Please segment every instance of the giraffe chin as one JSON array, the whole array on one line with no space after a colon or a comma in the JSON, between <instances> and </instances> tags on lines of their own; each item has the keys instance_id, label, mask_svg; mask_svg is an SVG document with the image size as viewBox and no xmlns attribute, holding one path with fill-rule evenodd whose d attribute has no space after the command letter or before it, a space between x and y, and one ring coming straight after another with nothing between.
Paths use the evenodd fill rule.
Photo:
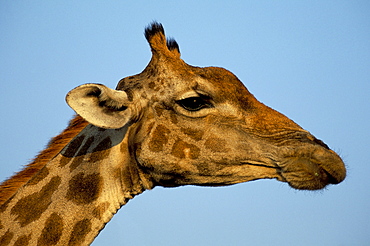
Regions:
<instances>
[{"instance_id":1,"label":"giraffe chin","mask_svg":"<svg viewBox=\"0 0 370 246\"><path fill-rule=\"evenodd\" d=\"M281 175L284 180L283 181L287 182L291 187L300 190L317 190L325 188L328 184L337 184L344 180L346 173L344 164L338 156L336 159L336 154L330 157L331 163L318 163L315 158L301 157L287 158L281 167ZM334 169L331 167L337 167Z\"/></svg>"}]
</instances>

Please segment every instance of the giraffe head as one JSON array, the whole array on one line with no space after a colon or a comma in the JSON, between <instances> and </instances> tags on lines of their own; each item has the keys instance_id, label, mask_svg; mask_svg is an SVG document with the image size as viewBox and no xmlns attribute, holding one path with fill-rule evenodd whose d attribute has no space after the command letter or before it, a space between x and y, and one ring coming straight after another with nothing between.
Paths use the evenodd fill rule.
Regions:
<instances>
[{"instance_id":1,"label":"giraffe head","mask_svg":"<svg viewBox=\"0 0 370 246\"><path fill-rule=\"evenodd\" d=\"M99 84L88 84L80 86L68 93L67 102L75 111L91 124L100 128L113 129L128 127L129 142L127 147L132 155L131 164L140 171L141 178L148 188L158 185L170 187L190 184L195 185L227 185L264 178L274 178L284 182L297 189L320 189L329 184L337 184L345 178L346 170L341 158L325 144L313 136L287 117L261 103L253 96L236 76L223 68L213 67L200 68L189 65L181 59L178 44L173 40L166 40L162 25L154 23L145 30L145 35L151 47L152 57L147 67L139 74L122 79L114 90Z\"/></svg>"}]
</instances>

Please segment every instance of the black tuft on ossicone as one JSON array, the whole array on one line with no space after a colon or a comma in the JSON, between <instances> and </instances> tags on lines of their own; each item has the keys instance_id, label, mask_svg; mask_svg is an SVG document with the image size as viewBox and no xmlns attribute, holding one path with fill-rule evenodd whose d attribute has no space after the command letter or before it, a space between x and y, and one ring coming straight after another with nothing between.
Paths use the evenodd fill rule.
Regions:
<instances>
[{"instance_id":1,"label":"black tuft on ossicone","mask_svg":"<svg viewBox=\"0 0 370 246\"><path fill-rule=\"evenodd\" d=\"M145 36L148 42L151 43L151 41L152 37L159 33L165 35L165 32L163 27L162 24L155 21L152 22L152 23L148 25L145 29ZM166 45L169 50L172 51L176 50L179 54L180 52L180 51L178 43L172 38L168 38L166 41Z\"/></svg>"},{"instance_id":2,"label":"black tuft on ossicone","mask_svg":"<svg viewBox=\"0 0 370 246\"><path fill-rule=\"evenodd\" d=\"M174 40L176 39L170 38L168 39L167 40L167 45L168 49L172 51L173 50L177 50L179 54L180 52L179 46L178 43Z\"/></svg>"},{"instance_id":3,"label":"black tuft on ossicone","mask_svg":"<svg viewBox=\"0 0 370 246\"><path fill-rule=\"evenodd\" d=\"M164 35L164 29L161 23L154 21L145 28L145 37L148 41L149 42L151 38L151 37L160 32L161 33Z\"/></svg>"}]
</instances>

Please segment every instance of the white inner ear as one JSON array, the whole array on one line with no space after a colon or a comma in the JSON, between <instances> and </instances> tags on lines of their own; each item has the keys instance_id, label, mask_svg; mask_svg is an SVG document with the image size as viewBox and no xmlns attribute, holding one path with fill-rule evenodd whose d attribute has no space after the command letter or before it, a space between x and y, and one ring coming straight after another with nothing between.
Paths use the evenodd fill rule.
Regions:
<instances>
[{"instance_id":1,"label":"white inner ear","mask_svg":"<svg viewBox=\"0 0 370 246\"><path fill-rule=\"evenodd\" d=\"M123 127L132 117L132 108L131 110L132 103L129 102L126 92L111 89L101 84L84 84L72 90L67 94L66 99L69 106L78 114L90 123L101 128L114 129Z\"/></svg>"}]
</instances>

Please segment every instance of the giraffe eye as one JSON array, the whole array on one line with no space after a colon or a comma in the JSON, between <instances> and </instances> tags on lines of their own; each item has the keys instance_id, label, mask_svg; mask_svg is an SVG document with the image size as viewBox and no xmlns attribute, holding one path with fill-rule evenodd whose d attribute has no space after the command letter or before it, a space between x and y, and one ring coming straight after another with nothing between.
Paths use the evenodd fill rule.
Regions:
<instances>
[{"instance_id":1,"label":"giraffe eye","mask_svg":"<svg viewBox=\"0 0 370 246\"><path fill-rule=\"evenodd\" d=\"M176 103L180 105L180 106L189 111L198 111L203 108L207 108L212 106L211 104L202 98L200 97L190 97L180 100L176 101Z\"/></svg>"}]
</instances>

